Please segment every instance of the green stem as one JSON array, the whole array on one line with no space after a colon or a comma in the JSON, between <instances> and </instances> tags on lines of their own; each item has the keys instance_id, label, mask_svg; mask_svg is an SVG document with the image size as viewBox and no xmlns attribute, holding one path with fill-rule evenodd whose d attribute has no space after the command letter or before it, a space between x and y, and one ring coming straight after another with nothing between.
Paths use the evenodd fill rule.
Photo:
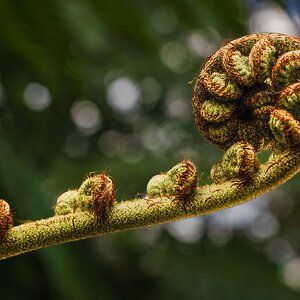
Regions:
<instances>
[{"instance_id":1,"label":"green stem","mask_svg":"<svg viewBox=\"0 0 300 300\"><path fill-rule=\"evenodd\" d=\"M300 169L300 152L290 150L286 150L278 154L265 164L261 165L258 171L252 179L247 181L237 181L231 180L221 184L213 184L202 187L198 187L189 200L187 205L180 202L180 199L172 200L165 197L153 199L144 199L128 200L115 204L110 213L105 218L99 219L93 213L84 212L69 214L62 216L57 216L16 226L10 229L4 238L0 245L0 259L4 259L37 249L45 247L115 232L154 225L209 213L243 203L255 197L268 191L287 180L297 173Z\"/></svg>"}]
</instances>

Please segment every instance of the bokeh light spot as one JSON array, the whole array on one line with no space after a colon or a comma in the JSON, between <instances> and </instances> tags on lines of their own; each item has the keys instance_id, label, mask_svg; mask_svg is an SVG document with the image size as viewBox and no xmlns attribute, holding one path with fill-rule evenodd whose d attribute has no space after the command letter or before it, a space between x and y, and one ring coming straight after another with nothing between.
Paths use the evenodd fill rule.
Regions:
<instances>
[{"instance_id":1,"label":"bokeh light spot","mask_svg":"<svg viewBox=\"0 0 300 300\"><path fill-rule=\"evenodd\" d=\"M107 100L110 106L117 112L126 114L134 110L138 107L141 94L140 88L138 86L133 80L128 77L122 77L112 81L107 88Z\"/></svg>"},{"instance_id":2,"label":"bokeh light spot","mask_svg":"<svg viewBox=\"0 0 300 300\"><path fill-rule=\"evenodd\" d=\"M294 36L297 36L297 29L295 25L287 13L277 4L273 2L269 1L265 1L256 5L255 5L249 18L249 29L251 33L262 32L275 32L282 33Z\"/></svg>"},{"instance_id":3,"label":"bokeh light spot","mask_svg":"<svg viewBox=\"0 0 300 300\"><path fill-rule=\"evenodd\" d=\"M298 258L294 258L283 265L282 270L282 277L285 284L291 288L295 289L300 290L300 259Z\"/></svg>"},{"instance_id":4,"label":"bokeh light spot","mask_svg":"<svg viewBox=\"0 0 300 300\"><path fill-rule=\"evenodd\" d=\"M179 241L189 243L193 243L200 239L204 232L204 222L202 217L193 217L195 218L186 219L170 223L166 225L166 227L168 231L173 237Z\"/></svg>"},{"instance_id":5,"label":"bokeh light spot","mask_svg":"<svg viewBox=\"0 0 300 300\"><path fill-rule=\"evenodd\" d=\"M192 115L190 102L185 99L184 98L176 89L171 89L167 94L165 100L165 108L166 114L172 118L182 121L187 121L191 120Z\"/></svg>"},{"instance_id":6,"label":"bokeh light spot","mask_svg":"<svg viewBox=\"0 0 300 300\"><path fill-rule=\"evenodd\" d=\"M40 111L44 110L49 107L52 101L52 98L48 89L44 86L38 83L32 82L27 85L25 89L23 94L24 102L29 108L36 111Z\"/></svg>"},{"instance_id":7,"label":"bokeh light spot","mask_svg":"<svg viewBox=\"0 0 300 300\"><path fill-rule=\"evenodd\" d=\"M161 49L161 58L164 64L168 67L174 72L177 73L181 73L186 71L190 66L187 59L187 53L186 49L183 44L178 42L179 41L171 41L164 44Z\"/></svg>"},{"instance_id":8,"label":"bokeh light spot","mask_svg":"<svg viewBox=\"0 0 300 300\"><path fill-rule=\"evenodd\" d=\"M92 102L87 100L82 100L84 101L78 101L73 104L71 108L71 117L73 121L80 131L84 133L85 134L92 134L99 130L102 124L102 115L95 103Z\"/></svg>"},{"instance_id":9,"label":"bokeh light spot","mask_svg":"<svg viewBox=\"0 0 300 300\"><path fill-rule=\"evenodd\" d=\"M211 54L216 47L215 43L211 42L207 37L200 33L195 31L192 31L187 37L187 46L190 52L195 56L205 57Z\"/></svg>"}]
</instances>

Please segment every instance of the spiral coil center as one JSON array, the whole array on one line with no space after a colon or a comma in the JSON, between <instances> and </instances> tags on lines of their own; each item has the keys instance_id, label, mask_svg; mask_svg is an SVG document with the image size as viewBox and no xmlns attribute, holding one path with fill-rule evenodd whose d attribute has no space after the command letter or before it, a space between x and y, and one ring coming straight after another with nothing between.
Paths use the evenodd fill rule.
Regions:
<instances>
[{"instance_id":1,"label":"spiral coil center","mask_svg":"<svg viewBox=\"0 0 300 300\"><path fill-rule=\"evenodd\" d=\"M300 66L300 39L279 34L252 34L229 42L214 53L204 64L197 79L193 95L193 112L200 132L211 142L219 148L226 150L235 143L242 140L252 144L256 152L270 148L277 142L270 121L272 115L278 115L278 110L284 110L289 115L284 118L294 118L300 120Z\"/></svg>"}]
</instances>

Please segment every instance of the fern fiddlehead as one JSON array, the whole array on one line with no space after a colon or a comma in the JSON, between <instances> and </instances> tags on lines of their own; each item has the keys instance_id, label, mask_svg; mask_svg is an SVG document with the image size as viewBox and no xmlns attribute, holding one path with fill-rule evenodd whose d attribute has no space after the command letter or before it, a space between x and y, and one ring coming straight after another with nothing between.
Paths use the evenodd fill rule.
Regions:
<instances>
[{"instance_id":1,"label":"fern fiddlehead","mask_svg":"<svg viewBox=\"0 0 300 300\"><path fill-rule=\"evenodd\" d=\"M300 39L280 34L252 34L230 42L215 52L206 62L202 68L196 82L193 95L193 113L200 132L212 143L218 147L229 152L224 155L223 162L216 165L212 170L212 178L215 182L219 182L219 177L232 178L236 175L244 178L251 176L251 172L257 169L258 163L255 153L263 150L270 149L276 153L282 149L288 149L297 151L300 141L300 82ZM236 155L231 154L236 149Z\"/></svg>"},{"instance_id":2,"label":"fern fiddlehead","mask_svg":"<svg viewBox=\"0 0 300 300\"><path fill-rule=\"evenodd\" d=\"M300 39L278 34L252 34L229 42L214 53L204 64L196 81L192 99L194 116L200 131L208 141L225 151L223 158L212 167L211 172L212 184L205 186L197 186L197 169L191 161L184 160L167 172L154 176L147 185L147 198L119 202L115 200L114 182L106 173L94 173L86 177L79 189L66 192L58 198L54 217L12 227L12 218L9 206L4 200L0 200L0 260L40 248L66 242L119 231L163 223L212 212L245 202L273 188L290 178L300 170L300 46ZM270 148L272 154L266 163L260 164L256 153Z\"/></svg>"}]
</instances>

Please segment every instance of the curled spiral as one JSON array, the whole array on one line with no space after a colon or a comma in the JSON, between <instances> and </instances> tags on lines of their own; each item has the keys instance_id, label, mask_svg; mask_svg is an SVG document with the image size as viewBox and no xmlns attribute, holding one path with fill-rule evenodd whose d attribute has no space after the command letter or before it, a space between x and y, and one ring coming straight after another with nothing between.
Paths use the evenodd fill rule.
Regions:
<instances>
[{"instance_id":1,"label":"curled spiral","mask_svg":"<svg viewBox=\"0 0 300 300\"><path fill-rule=\"evenodd\" d=\"M0 243L4 241L3 240L8 231L13 225L13 220L12 215L9 204L4 200L2 199L0 199Z\"/></svg>"},{"instance_id":2,"label":"curled spiral","mask_svg":"<svg viewBox=\"0 0 300 300\"><path fill-rule=\"evenodd\" d=\"M280 34L270 33L248 35L229 42L219 49L209 57L202 67L195 84L193 95L193 113L200 132L212 143L221 149L226 150L237 142L244 141L252 144L256 153L273 147L279 143L287 143L291 146L299 146L300 140L300 39Z\"/></svg>"}]
</instances>

